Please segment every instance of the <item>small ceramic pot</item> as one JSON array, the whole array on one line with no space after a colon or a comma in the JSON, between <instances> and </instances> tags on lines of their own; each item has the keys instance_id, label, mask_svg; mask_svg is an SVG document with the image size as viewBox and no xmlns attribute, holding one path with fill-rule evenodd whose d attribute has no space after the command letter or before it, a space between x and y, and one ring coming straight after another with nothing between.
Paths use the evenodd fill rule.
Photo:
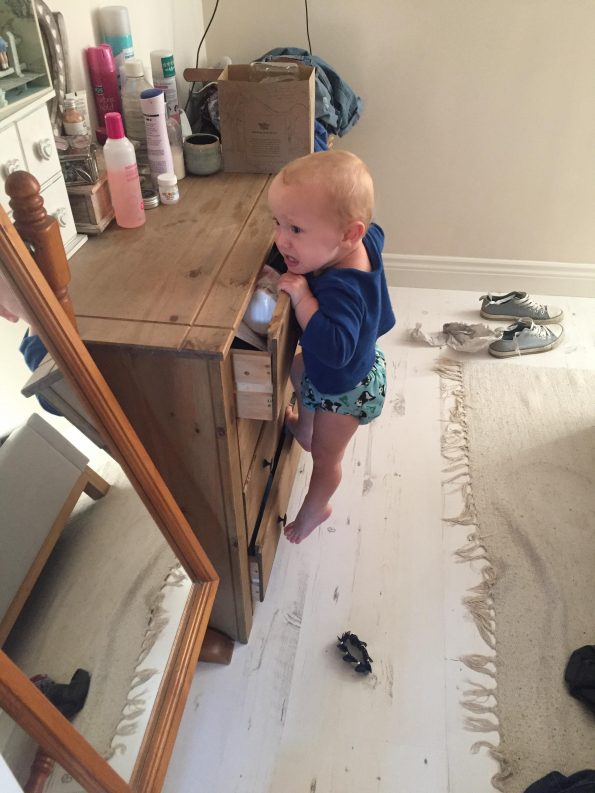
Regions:
<instances>
[{"instance_id":1,"label":"small ceramic pot","mask_svg":"<svg viewBox=\"0 0 595 793\"><path fill-rule=\"evenodd\" d=\"M208 175L217 172L221 167L221 145L218 137L214 135L205 133L196 133L187 137L184 141L184 158L187 171L192 174L197 175Z\"/></svg>"}]
</instances>

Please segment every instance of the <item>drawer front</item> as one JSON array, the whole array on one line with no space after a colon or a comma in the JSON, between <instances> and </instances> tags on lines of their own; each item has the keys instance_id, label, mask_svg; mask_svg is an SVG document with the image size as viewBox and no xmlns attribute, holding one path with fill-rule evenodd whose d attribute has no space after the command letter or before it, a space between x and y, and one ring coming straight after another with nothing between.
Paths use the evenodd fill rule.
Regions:
<instances>
[{"instance_id":1,"label":"drawer front","mask_svg":"<svg viewBox=\"0 0 595 793\"><path fill-rule=\"evenodd\" d=\"M294 390L289 380L284 391L284 397L277 418L275 422L259 422L262 429L258 440L247 476L244 481L243 494L249 543L251 540L269 476L274 472L274 466L279 464L275 460L280 439L285 419L285 410L291 399Z\"/></svg>"},{"instance_id":2,"label":"drawer front","mask_svg":"<svg viewBox=\"0 0 595 793\"><path fill-rule=\"evenodd\" d=\"M290 433L286 433L284 442L270 494L263 516L255 543L255 552L258 568L260 601L264 599L270 576L278 543L283 528L287 521L287 508L298 464L301 454L301 448Z\"/></svg>"},{"instance_id":3,"label":"drawer front","mask_svg":"<svg viewBox=\"0 0 595 793\"><path fill-rule=\"evenodd\" d=\"M285 293L280 293L276 310L270 323L268 337L268 348L271 354L273 386L273 416L277 416L284 399L284 392L294 357L300 330L292 308L289 296Z\"/></svg>"},{"instance_id":4,"label":"drawer front","mask_svg":"<svg viewBox=\"0 0 595 793\"><path fill-rule=\"evenodd\" d=\"M61 168L50 121L46 107L42 106L32 113L16 123L26 163L26 170L33 174L42 186L52 177L61 172Z\"/></svg>"},{"instance_id":5,"label":"drawer front","mask_svg":"<svg viewBox=\"0 0 595 793\"><path fill-rule=\"evenodd\" d=\"M250 536L255 524L264 493L268 478L272 472L278 445L284 422L285 405L283 405L275 422L263 422L263 428L254 455L247 478L244 484L244 498L246 513L246 523Z\"/></svg>"},{"instance_id":6,"label":"drawer front","mask_svg":"<svg viewBox=\"0 0 595 793\"><path fill-rule=\"evenodd\" d=\"M262 421L239 418L237 420L237 429L242 482L243 486L248 476L254 454L262 429L263 425Z\"/></svg>"},{"instance_id":7,"label":"drawer front","mask_svg":"<svg viewBox=\"0 0 595 793\"><path fill-rule=\"evenodd\" d=\"M17 130L14 125L7 128L0 133L0 203L7 212L10 212L9 198L4 189L4 184L7 177L15 170L26 170L26 164Z\"/></svg>"},{"instance_id":8,"label":"drawer front","mask_svg":"<svg viewBox=\"0 0 595 793\"><path fill-rule=\"evenodd\" d=\"M272 421L278 414L297 343L299 329L287 293L280 293L275 311L269 327L266 352L237 350L231 350L236 394L236 410L239 417Z\"/></svg>"},{"instance_id":9,"label":"drawer front","mask_svg":"<svg viewBox=\"0 0 595 793\"><path fill-rule=\"evenodd\" d=\"M41 194L44 201L44 205L48 215L54 216L58 221L63 242L65 246L77 236L74 220L69 202L65 184L61 174L54 181L45 187Z\"/></svg>"},{"instance_id":10,"label":"drawer front","mask_svg":"<svg viewBox=\"0 0 595 793\"><path fill-rule=\"evenodd\" d=\"M273 393L272 360L269 352L237 350L232 349L231 352L236 394L236 410L238 417L268 421L273 419Z\"/></svg>"}]
</instances>

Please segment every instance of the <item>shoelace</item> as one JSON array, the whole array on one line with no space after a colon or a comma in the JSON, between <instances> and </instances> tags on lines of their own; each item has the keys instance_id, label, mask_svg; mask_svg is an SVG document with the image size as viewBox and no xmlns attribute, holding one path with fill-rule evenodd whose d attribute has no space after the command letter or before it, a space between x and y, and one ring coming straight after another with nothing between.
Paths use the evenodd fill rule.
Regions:
<instances>
[{"instance_id":1,"label":"shoelace","mask_svg":"<svg viewBox=\"0 0 595 793\"><path fill-rule=\"evenodd\" d=\"M494 298L491 293L484 295L479 299L483 301L485 299L497 305L511 301L516 301L518 304L526 307L533 311L538 317L545 317L547 313L547 307L539 303L526 295L522 298L515 296L511 298L509 297L505 297L498 299Z\"/></svg>"},{"instance_id":2,"label":"shoelace","mask_svg":"<svg viewBox=\"0 0 595 793\"><path fill-rule=\"evenodd\" d=\"M523 331L528 330L532 335L537 336L543 339L549 339L555 334L545 326L539 325L531 321L531 324L520 323L513 335L513 339L517 355L521 355L518 339L520 335Z\"/></svg>"},{"instance_id":3,"label":"shoelace","mask_svg":"<svg viewBox=\"0 0 595 793\"><path fill-rule=\"evenodd\" d=\"M544 315L547 311L547 307L530 298L527 294L524 298L518 299L519 305L527 306L528 307L539 315Z\"/></svg>"}]
</instances>

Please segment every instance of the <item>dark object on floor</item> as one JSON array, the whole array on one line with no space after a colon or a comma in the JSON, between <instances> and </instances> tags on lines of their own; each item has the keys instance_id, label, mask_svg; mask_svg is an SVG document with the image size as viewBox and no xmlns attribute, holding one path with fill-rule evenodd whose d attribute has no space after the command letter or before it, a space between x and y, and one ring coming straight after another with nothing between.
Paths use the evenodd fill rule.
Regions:
<instances>
[{"instance_id":1,"label":"dark object on floor","mask_svg":"<svg viewBox=\"0 0 595 793\"><path fill-rule=\"evenodd\" d=\"M595 714L595 646L591 645L586 645L574 651L571 655L566 668L564 678L570 694L584 704Z\"/></svg>"},{"instance_id":2,"label":"dark object on floor","mask_svg":"<svg viewBox=\"0 0 595 793\"><path fill-rule=\"evenodd\" d=\"M234 640L222 632L208 626L203 640L199 656L199 662L212 663L227 665L231 663L234 647Z\"/></svg>"},{"instance_id":3,"label":"dark object on floor","mask_svg":"<svg viewBox=\"0 0 595 793\"><path fill-rule=\"evenodd\" d=\"M73 718L83 707L89 690L90 682L90 675L86 670L77 669L69 684L59 684L50 679L47 675L37 675L31 679L36 686L65 717L69 719Z\"/></svg>"},{"instance_id":4,"label":"dark object on floor","mask_svg":"<svg viewBox=\"0 0 595 793\"><path fill-rule=\"evenodd\" d=\"M525 791L525 793L595 793L595 770L584 770L567 777L556 771L552 772L538 781L530 785Z\"/></svg>"},{"instance_id":5,"label":"dark object on floor","mask_svg":"<svg viewBox=\"0 0 595 793\"><path fill-rule=\"evenodd\" d=\"M366 647L366 643L360 640L358 636L347 631L338 637L339 642L336 646L344 652L343 660L347 662L356 663L355 671L362 674L369 674L372 670L371 664L373 660L369 655Z\"/></svg>"}]
</instances>

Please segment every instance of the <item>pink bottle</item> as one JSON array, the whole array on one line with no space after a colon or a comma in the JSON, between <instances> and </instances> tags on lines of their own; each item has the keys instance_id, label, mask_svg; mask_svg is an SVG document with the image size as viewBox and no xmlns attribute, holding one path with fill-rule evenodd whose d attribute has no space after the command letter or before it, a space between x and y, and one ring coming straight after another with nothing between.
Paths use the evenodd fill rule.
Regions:
<instances>
[{"instance_id":1,"label":"pink bottle","mask_svg":"<svg viewBox=\"0 0 595 793\"><path fill-rule=\"evenodd\" d=\"M123 113L118 83L117 70L112 50L109 44L100 44L99 46L87 48L86 55L90 78L93 89L97 113L97 123L96 134L99 144L105 143L106 137L105 123L104 118L106 113L111 112Z\"/></svg>"},{"instance_id":2,"label":"pink bottle","mask_svg":"<svg viewBox=\"0 0 595 793\"><path fill-rule=\"evenodd\" d=\"M105 115L107 139L103 149L108 181L116 222L122 228L135 228L145 223L145 213L135 153L133 145L124 135L124 129L120 113L110 112Z\"/></svg>"}]
</instances>

